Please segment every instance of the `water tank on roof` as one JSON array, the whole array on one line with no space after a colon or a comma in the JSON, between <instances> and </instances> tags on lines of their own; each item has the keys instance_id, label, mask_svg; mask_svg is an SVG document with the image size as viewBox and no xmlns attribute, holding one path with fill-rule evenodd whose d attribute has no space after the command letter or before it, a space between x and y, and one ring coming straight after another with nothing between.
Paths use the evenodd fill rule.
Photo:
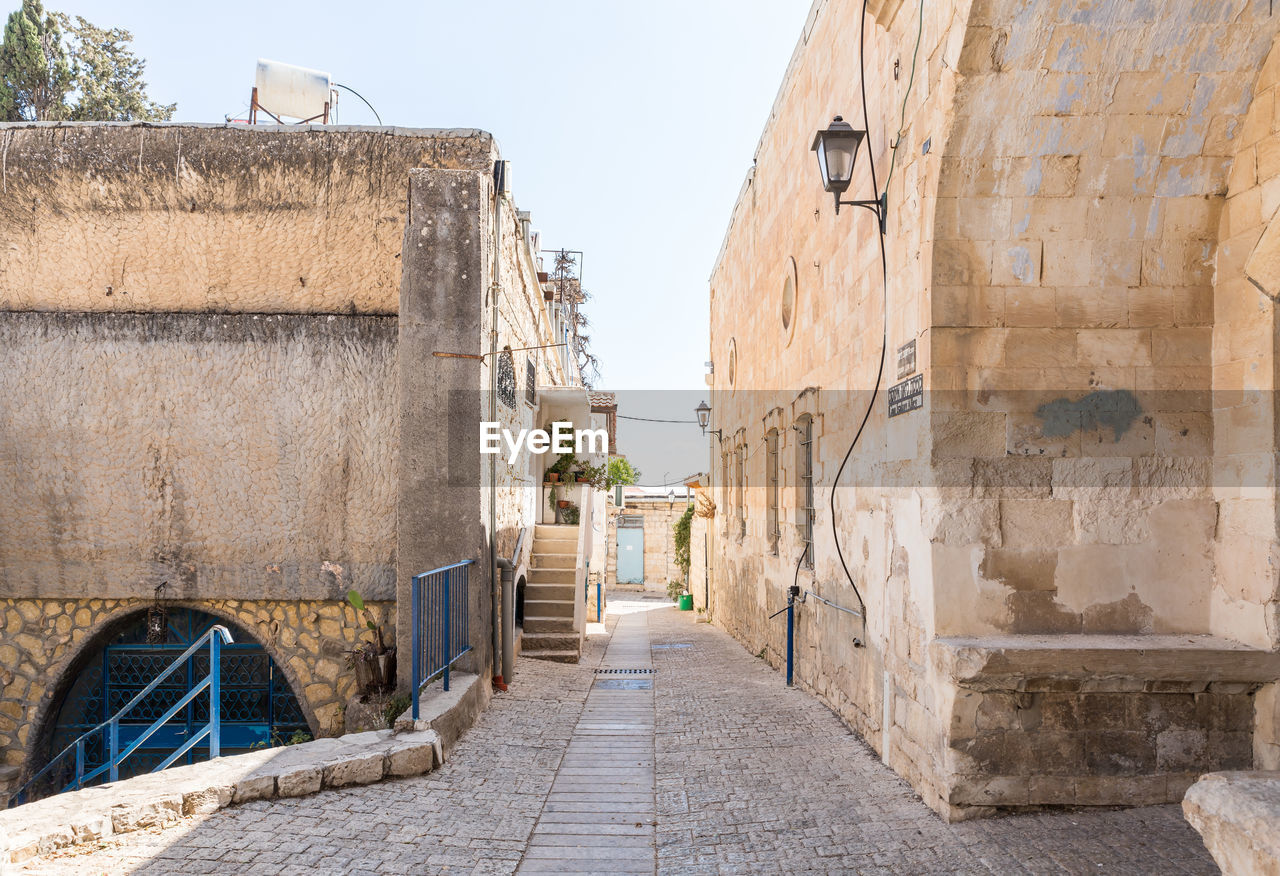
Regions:
<instances>
[{"instance_id":1,"label":"water tank on roof","mask_svg":"<svg viewBox=\"0 0 1280 876\"><path fill-rule=\"evenodd\" d=\"M255 95L257 107L279 117L287 117L301 120L326 119L331 108L332 79L329 73L260 58L257 63L255 82Z\"/></svg>"}]
</instances>

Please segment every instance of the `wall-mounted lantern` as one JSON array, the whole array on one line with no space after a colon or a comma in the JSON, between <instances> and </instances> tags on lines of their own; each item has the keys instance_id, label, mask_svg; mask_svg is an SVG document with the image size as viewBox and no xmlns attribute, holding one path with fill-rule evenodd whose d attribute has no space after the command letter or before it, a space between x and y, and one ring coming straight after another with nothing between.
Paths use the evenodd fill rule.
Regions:
<instances>
[{"instance_id":1,"label":"wall-mounted lantern","mask_svg":"<svg viewBox=\"0 0 1280 876\"><path fill-rule=\"evenodd\" d=\"M166 581L155 587L153 604L148 608L147 617L147 629L146 638L147 644L163 644L167 642L168 635L167 620L167 609L162 601L168 586Z\"/></svg>"},{"instance_id":2,"label":"wall-mounted lantern","mask_svg":"<svg viewBox=\"0 0 1280 876\"><path fill-rule=\"evenodd\" d=\"M827 129L819 130L815 135L811 149L817 155L824 191L834 195L837 215L841 206L859 206L871 210L879 217L881 234L885 232L885 217L887 202L887 193L874 200L841 201L841 196L851 186L856 157L861 143L866 137L866 131L853 128L837 114Z\"/></svg>"},{"instance_id":3,"label":"wall-mounted lantern","mask_svg":"<svg viewBox=\"0 0 1280 876\"><path fill-rule=\"evenodd\" d=\"M696 408L697 421L704 435L709 433L715 435L723 441L721 430L709 430L708 428L712 409L704 399Z\"/></svg>"}]
</instances>

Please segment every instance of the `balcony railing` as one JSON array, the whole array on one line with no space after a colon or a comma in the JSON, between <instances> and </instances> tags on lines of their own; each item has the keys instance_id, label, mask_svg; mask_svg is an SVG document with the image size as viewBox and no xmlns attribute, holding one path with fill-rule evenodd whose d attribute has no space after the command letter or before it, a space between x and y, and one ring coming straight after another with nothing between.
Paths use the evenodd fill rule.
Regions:
<instances>
[{"instance_id":1,"label":"balcony railing","mask_svg":"<svg viewBox=\"0 0 1280 876\"><path fill-rule=\"evenodd\" d=\"M451 666L471 649L469 630L469 598L468 573L475 560L467 560L414 576L411 590L412 632L411 684L413 720L419 719L420 690L439 676L443 676L444 690L449 691Z\"/></svg>"}]
</instances>

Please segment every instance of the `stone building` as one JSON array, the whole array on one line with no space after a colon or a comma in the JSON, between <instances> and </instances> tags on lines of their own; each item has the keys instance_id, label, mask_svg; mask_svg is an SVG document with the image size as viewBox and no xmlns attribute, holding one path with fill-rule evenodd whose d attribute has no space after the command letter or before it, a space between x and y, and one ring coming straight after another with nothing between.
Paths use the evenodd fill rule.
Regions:
<instances>
[{"instance_id":1,"label":"stone building","mask_svg":"<svg viewBox=\"0 0 1280 876\"><path fill-rule=\"evenodd\" d=\"M620 589L636 589L666 594L668 582L684 579L684 574L676 563L674 553L674 526L684 513L689 501L685 488L665 491L631 487L623 487L623 507L614 508L609 524L607 567L605 583L610 593Z\"/></svg>"},{"instance_id":2,"label":"stone building","mask_svg":"<svg viewBox=\"0 0 1280 876\"><path fill-rule=\"evenodd\" d=\"M805 601L797 610L796 682L829 702L939 812L956 819L1003 807L1174 802L1204 770L1278 766L1277 461L1275 296L1280 295L1274 216L1280 201L1280 119L1273 104L1280 73L1279 20L1266 3L991 0L817 0L812 7L739 197L710 282L715 534L710 601L715 620L756 651L782 661L786 643L781 608L795 579ZM811 143L838 113L866 135L846 199L888 197L883 239L873 209L836 208L820 182Z\"/></svg>"},{"instance_id":3,"label":"stone building","mask_svg":"<svg viewBox=\"0 0 1280 876\"><path fill-rule=\"evenodd\" d=\"M361 593L401 651L400 687L408 687L409 589L413 574L470 558L470 668L489 680L493 598L489 545L509 557L521 529L533 523L538 473L481 459L478 422L491 416L518 429L539 423L539 388L574 386L587 404L571 354L553 344L564 335L564 317L544 297L528 224L505 190L505 165L490 134L467 130L147 124L21 124L0 126L0 672L0 757L10 781L119 706L120 691L153 675L158 666L128 655L142 617L157 595L172 627L190 634L215 621L228 624L246 653L245 676L224 682L263 724L230 748L260 740L266 729L300 729L316 736L338 733L356 682L345 656L364 632L344 598L350 588Z\"/></svg>"}]
</instances>

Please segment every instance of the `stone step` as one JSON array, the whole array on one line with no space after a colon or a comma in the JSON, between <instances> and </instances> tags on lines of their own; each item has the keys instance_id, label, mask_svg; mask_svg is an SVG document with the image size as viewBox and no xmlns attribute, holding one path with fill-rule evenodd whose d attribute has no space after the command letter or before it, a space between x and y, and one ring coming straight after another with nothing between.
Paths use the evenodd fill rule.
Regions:
<instances>
[{"instance_id":1,"label":"stone step","mask_svg":"<svg viewBox=\"0 0 1280 876\"><path fill-rule=\"evenodd\" d=\"M537 616L525 615L523 622L524 629L530 633L573 633L572 617L550 616Z\"/></svg>"},{"instance_id":2,"label":"stone step","mask_svg":"<svg viewBox=\"0 0 1280 876\"><path fill-rule=\"evenodd\" d=\"M563 553L533 553L532 568L563 569L573 569L576 564L576 551Z\"/></svg>"},{"instance_id":3,"label":"stone step","mask_svg":"<svg viewBox=\"0 0 1280 876\"><path fill-rule=\"evenodd\" d=\"M547 601L530 599L526 593L525 610L528 615L539 617L562 617L573 618L574 602L562 600Z\"/></svg>"},{"instance_id":4,"label":"stone step","mask_svg":"<svg viewBox=\"0 0 1280 876\"><path fill-rule=\"evenodd\" d=\"M525 632L521 637L521 654L526 653L530 650L540 651L577 650L580 640L577 633L570 631L569 633L559 632Z\"/></svg>"},{"instance_id":5,"label":"stone step","mask_svg":"<svg viewBox=\"0 0 1280 876\"><path fill-rule=\"evenodd\" d=\"M526 602L535 601L567 601L572 602L576 588L571 584L552 584L535 582L526 584L525 591Z\"/></svg>"},{"instance_id":6,"label":"stone step","mask_svg":"<svg viewBox=\"0 0 1280 876\"><path fill-rule=\"evenodd\" d=\"M563 663L570 663L575 664L579 662L580 656L579 652L575 650L539 650L524 652L523 656L534 659L538 659Z\"/></svg>"},{"instance_id":7,"label":"stone step","mask_svg":"<svg viewBox=\"0 0 1280 876\"><path fill-rule=\"evenodd\" d=\"M577 540L578 536L578 525L556 524L536 524L535 529L535 542L544 540L548 541Z\"/></svg>"},{"instance_id":8,"label":"stone step","mask_svg":"<svg viewBox=\"0 0 1280 876\"><path fill-rule=\"evenodd\" d=\"M575 583L575 569L539 569L535 568L530 570L528 582L540 584L566 584L571 585Z\"/></svg>"}]
</instances>

